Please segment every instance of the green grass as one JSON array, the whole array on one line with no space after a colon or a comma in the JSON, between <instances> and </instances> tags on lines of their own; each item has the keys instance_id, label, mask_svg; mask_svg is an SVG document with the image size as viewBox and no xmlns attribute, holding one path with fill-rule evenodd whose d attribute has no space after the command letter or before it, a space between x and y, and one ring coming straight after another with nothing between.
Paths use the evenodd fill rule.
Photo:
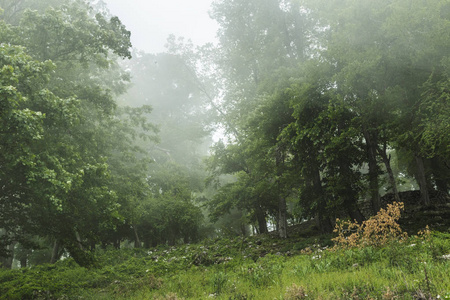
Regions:
<instances>
[{"instance_id":1,"label":"green grass","mask_svg":"<svg viewBox=\"0 0 450 300\"><path fill-rule=\"evenodd\" d=\"M281 241L268 235L249 238L219 239L206 241L202 244L149 250L129 249L102 251L97 252L100 269L87 269L77 266L70 258L55 264L17 270L0 270L0 299L7 299L287 299L417 299L422 295L450 299L450 260L442 259L442 255L450 254L450 233L434 233L427 242L414 238L402 243L394 242L383 248L371 247L333 252L324 249L316 244L321 238L325 245L327 238L319 237L307 241L302 238ZM301 246L311 245L311 254L300 254Z\"/></svg>"}]
</instances>

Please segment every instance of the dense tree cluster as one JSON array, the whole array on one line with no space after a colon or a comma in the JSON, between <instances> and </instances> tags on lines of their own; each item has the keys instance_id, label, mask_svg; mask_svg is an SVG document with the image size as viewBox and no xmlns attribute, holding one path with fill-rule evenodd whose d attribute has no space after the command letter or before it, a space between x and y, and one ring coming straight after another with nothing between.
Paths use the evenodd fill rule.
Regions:
<instances>
[{"instance_id":1,"label":"dense tree cluster","mask_svg":"<svg viewBox=\"0 0 450 300\"><path fill-rule=\"evenodd\" d=\"M329 231L336 216L344 214L360 221L364 218L357 206L358 199L370 198L374 214L380 209L380 193L391 192L397 194L403 178L414 178L418 183L424 205L431 205L430 192L435 189L448 195L450 174L449 131L450 102L449 94L450 2L437 0L425 3L399 0L376 1L281 1L275 0L255 1L239 0L231 1L214 1L212 16L220 25L219 35L220 41L214 59L221 78L223 96L220 100L226 116L222 121L228 129L230 144L217 143L209 162L212 178L220 185L221 174L235 174L235 182L222 184L210 204L214 215L222 215L235 206L248 212L248 221L257 225L260 233L267 230L267 219L276 225L281 237L286 237L286 219L316 218L322 230Z\"/></svg>"},{"instance_id":2,"label":"dense tree cluster","mask_svg":"<svg viewBox=\"0 0 450 300\"><path fill-rule=\"evenodd\" d=\"M117 17L113 17L82 1L14 1L0 1L2 11L0 34L0 255L7 258L2 261L3 266L10 266L12 255L20 259L22 266L41 261L54 262L65 252L82 265L91 265L95 263L90 252L97 246L113 245L117 247L126 239L134 241L136 248L144 244L173 243L181 239L187 242L197 238L202 216L200 209L193 204L191 188L185 183L187 176L171 169L175 175L167 176L167 169L154 167L156 152L147 145L156 146L158 128L149 116L152 110L148 105L137 107L118 106L115 99L124 92L129 83L129 74L117 62L131 58L130 33ZM50 246L51 257L37 257L38 251Z\"/></svg>"},{"instance_id":3,"label":"dense tree cluster","mask_svg":"<svg viewBox=\"0 0 450 300\"><path fill-rule=\"evenodd\" d=\"M380 195L390 192L397 196L403 190L420 189L422 205L433 205L430 193L437 191L448 196L450 188L450 0L415 1L405 0L360 1L324 0L215 0L210 15L219 24L218 43L196 47L182 38L169 37L166 53L150 54L131 49L130 33L117 17L111 16L103 1L64 0L0 0L0 249L1 265L9 267L14 256L21 266L41 262L53 262L68 254L83 266L96 265L92 253L97 247L121 246L145 247L194 241L212 234L248 234L250 224L256 233L264 233L274 226L285 239L288 225L314 217L322 231L331 231L335 217L346 215L359 221L365 219L358 206L359 199L369 199L374 215L381 207ZM224 137L210 148L214 129Z\"/></svg>"}]
</instances>

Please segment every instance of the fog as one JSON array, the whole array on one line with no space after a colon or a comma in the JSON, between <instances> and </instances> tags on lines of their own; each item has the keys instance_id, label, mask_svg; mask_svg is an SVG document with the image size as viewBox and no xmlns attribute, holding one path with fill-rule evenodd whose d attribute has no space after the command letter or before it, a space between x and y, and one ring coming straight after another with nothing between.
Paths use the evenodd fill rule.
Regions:
<instances>
[{"instance_id":1,"label":"fog","mask_svg":"<svg viewBox=\"0 0 450 300\"><path fill-rule=\"evenodd\" d=\"M449 0L369 0L217 0L213 1L37 0L0 0L0 264L6 268L22 268L69 259L64 268L85 267L84 273L118 257L152 253L150 249L173 249L217 238L240 240L239 259L259 259L262 254L246 255L243 241L257 234L284 243L289 251L295 248L287 242L308 219L305 237L312 233L328 240L340 217L363 222L378 214L390 202L409 201L415 205L410 211L433 209L448 214L450 184L450 113ZM208 256L191 256L193 262L183 259L184 266L216 265ZM122 277L100 277L110 287ZM36 291L23 288L32 294L18 294L17 299L39 296ZM442 217L436 227L448 229L449 223ZM147 261L156 264L158 257Z\"/></svg>"},{"instance_id":2,"label":"fog","mask_svg":"<svg viewBox=\"0 0 450 300\"><path fill-rule=\"evenodd\" d=\"M197 45L201 45L206 43L215 41L216 32L218 27L216 22L209 17L208 11L210 10L211 0L184 1L178 0L163 1L157 0L146 1L144 0L105 0L110 11L113 15L117 15L132 33L131 40L134 47L148 53L160 53L165 51L165 45L168 36L172 34L190 39Z\"/></svg>"}]
</instances>

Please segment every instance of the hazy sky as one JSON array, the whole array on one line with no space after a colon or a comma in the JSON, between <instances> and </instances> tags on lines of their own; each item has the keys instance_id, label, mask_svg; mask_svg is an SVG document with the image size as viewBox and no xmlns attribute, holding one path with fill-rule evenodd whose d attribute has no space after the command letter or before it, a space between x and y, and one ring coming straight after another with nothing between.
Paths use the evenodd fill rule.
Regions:
<instances>
[{"instance_id":1,"label":"hazy sky","mask_svg":"<svg viewBox=\"0 0 450 300\"><path fill-rule=\"evenodd\" d=\"M194 44L200 45L205 43L214 41L217 25L214 21L209 18L208 11L213 0L193 0L189 1L185 0L104 0L108 5L109 9L113 15L117 15L132 34L131 39L133 46L138 49L150 53L154 53L163 52L168 35L173 34L187 38L192 40Z\"/></svg>"}]
</instances>

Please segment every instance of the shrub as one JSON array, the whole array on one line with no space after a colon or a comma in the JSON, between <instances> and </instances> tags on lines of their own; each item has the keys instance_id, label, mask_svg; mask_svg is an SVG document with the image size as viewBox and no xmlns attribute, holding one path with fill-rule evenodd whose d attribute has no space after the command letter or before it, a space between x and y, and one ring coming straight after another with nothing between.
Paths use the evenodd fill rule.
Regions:
<instances>
[{"instance_id":1,"label":"shrub","mask_svg":"<svg viewBox=\"0 0 450 300\"><path fill-rule=\"evenodd\" d=\"M288 287L284 296L284 299L289 300L298 300L306 298L308 296L305 290L306 289L301 286L297 286L294 282L292 285L293 286Z\"/></svg>"},{"instance_id":2,"label":"shrub","mask_svg":"<svg viewBox=\"0 0 450 300\"><path fill-rule=\"evenodd\" d=\"M332 239L335 243L334 249L345 249L358 247L359 248L367 246L382 246L394 240L398 240L407 237L407 233L404 233L397 222L404 207L403 202L395 202L392 204L388 204L387 209L382 209L374 216L360 224L356 222L336 220L336 225L334 232L338 233L337 237Z\"/></svg>"}]
</instances>

